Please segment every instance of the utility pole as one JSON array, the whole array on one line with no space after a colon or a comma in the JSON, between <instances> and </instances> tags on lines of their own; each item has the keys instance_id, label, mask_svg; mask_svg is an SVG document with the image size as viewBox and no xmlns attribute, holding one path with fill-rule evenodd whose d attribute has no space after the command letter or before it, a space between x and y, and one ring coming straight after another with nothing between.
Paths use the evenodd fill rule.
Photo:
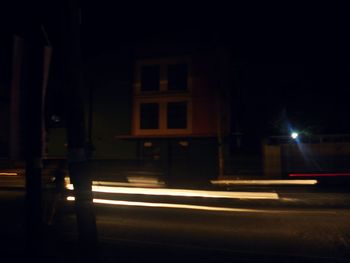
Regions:
<instances>
[{"instance_id":1,"label":"utility pole","mask_svg":"<svg viewBox=\"0 0 350 263\"><path fill-rule=\"evenodd\" d=\"M42 171L42 158L44 142L43 127L43 97L44 77L43 73L44 65L44 55L43 44L40 40L40 24L34 23L27 30L25 40L23 76L24 94L24 110L25 144L26 176L26 245L27 253L29 258L38 261L42 252L43 232L42 209L42 187L41 183Z\"/></svg>"},{"instance_id":2,"label":"utility pole","mask_svg":"<svg viewBox=\"0 0 350 263\"><path fill-rule=\"evenodd\" d=\"M11 93L10 114L10 131L9 154L10 160L15 163L20 160L21 156L21 135L20 137L21 125L20 121L21 119L21 78L23 67L23 48L24 50L23 38L17 35L13 36L13 48L12 71Z\"/></svg>"},{"instance_id":3,"label":"utility pole","mask_svg":"<svg viewBox=\"0 0 350 263\"><path fill-rule=\"evenodd\" d=\"M217 65L218 71L217 75L218 79L217 102L217 131L218 153L218 168L219 178L223 178L224 176L225 161L224 144L225 135L228 133L228 124L230 121L230 116L228 106L229 90L230 86L229 75L229 68L230 64L229 57L229 53L220 43L216 50L217 54Z\"/></svg>"},{"instance_id":4,"label":"utility pole","mask_svg":"<svg viewBox=\"0 0 350 263\"><path fill-rule=\"evenodd\" d=\"M92 180L88 164L84 107L82 95L83 89L82 66L80 34L81 16L78 0L65 0L63 3L63 32L62 36L64 56L64 80L66 115L66 123L68 147L68 167L71 180L74 186L75 202L75 207L80 247L79 253L81 257L82 262L94 262L97 254L97 232L95 216L93 207L92 184Z\"/></svg>"}]
</instances>

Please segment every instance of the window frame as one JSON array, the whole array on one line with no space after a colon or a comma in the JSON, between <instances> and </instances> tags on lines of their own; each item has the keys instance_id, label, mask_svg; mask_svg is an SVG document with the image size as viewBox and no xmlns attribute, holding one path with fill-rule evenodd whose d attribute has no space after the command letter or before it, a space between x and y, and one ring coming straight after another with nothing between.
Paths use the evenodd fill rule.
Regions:
<instances>
[{"instance_id":1,"label":"window frame","mask_svg":"<svg viewBox=\"0 0 350 263\"><path fill-rule=\"evenodd\" d=\"M133 126L135 135L167 135L188 134L192 134L192 102L190 98L181 96L177 96L175 97L149 98L141 98L135 99L134 104L134 121ZM167 104L170 102L187 102L187 127L184 129L169 129L167 126ZM141 116L140 109L143 103L159 103L159 114L158 121L159 119L158 129L141 129Z\"/></svg>"},{"instance_id":2,"label":"window frame","mask_svg":"<svg viewBox=\"0 0 350 263\"><path fill-rule=\"evenodd\" d=\"M133 88L133 119L132 128L134 136L143 136L141 135L154 136L188 135L192 133L192 64L190 59L186 57L182 57L178 58L154 59L140 60L136 61ZM187 102L187 127L184 129L167 129L167 102ZM168 65L173 65L176 64L188 64L187 81L187 90L167 90L168 84ZM158 129L141 129L140 110L140 106L144 103L159 103L159 122ZM141 85L142 67L150 65L160 65L160 83L158 91L141 91Z\"/></svg>"},{"instance_id":3,"label":"window frame","mask_svg":"<svg viewBox=\"0 0 350 263\"><path fill-rule=\"evenodd\" d=\"M134 95L149 95L163 93L173 93L182 94L187 93L192 94L192 64L190 58L172 58L170 59L161 59L141 60L137 61L135 66L134 81L133 85ZM187 81L187 90L168 90L168 65L175 65L178 64L188 64ZM153 91L141 91L142 75L142 66L151 66L153 65L160 65L160 81L159 90Z\"/></svg>"},{"instance_id":4,"label":"window frame","mask_svg":"<svg viewBox=\"0 0 350 263\"><path fill-rule=\"evenodd\" d=\"M167 92L179 93L183 93L188 92L189 88L189 78L190 80L189 73L190 69L189 68L189 63L178 61L177 63L168 63L166 66L166 84L167 84L166 87ZM168 89L169 87L169 66L175 66L177 65L186 65L187 67L187 73L186 71L187 78L186 89L182 90L181 89L179 90L174 89L172 90Z\"/></svg>"},{"instance_id":5,"label":"window frame","mask_svg":"<svg viewBox=\"0 0 350 263\"><path fill-rule=\"evenodd\" d=\"M188 101L180 101L172 102L174 101L170 101L166 102L166 114L167 116L166 121L167 129L177 129L175 130L187 129L188 125L187 120L189 114L188 107L189 104ZM168 107L171 105L169 104L184 104L185 108L184 108L185 110L184 112L185 114L184 118L185 117L184 121L186 122L180 124L185 124L185 127L181 127L173 128L175 127L170 128L168 127L172 125L168 125L170 124L174 125L174 120L176 123L176 118L174 119L168 117L173 117L168 115L170 114L168 113L173 113L169 110L172 108ZM172 116L174 117L176 117L176 116Z\"/></svg>"},{"instance_id":6,"label":"window frame","mask_svg":"<svg viewBox=\"0 0 350 263\"><path fill-rule=\"evenodd\" d=\"M139 126L140 126L140 130L156 130L160 128L159 123L160 125L160 107L159 103L145 102L147 103L143 102L145 103L140 103L139 106L139 113L138 113L140 117L140 121ZM144 104L153 104L157 105L157 121L156 121L158 128L141 128L142 124L142 120L141 115L142 117L142 110L141 112L142 106L142 105L146 105Z\"/></svg>"},{"instance_id":7,"label":"window frame","mask_svg":"<svg viewBox=\"0 0 350 263\"><path fill-rule=\"evenodd\" d=\"M141 65L139 71L140 71L139 82L139 89L140 93L156 93L160 91L161 89L160 79L162 78L162 72L161 65L157 64L143 64L145 65ZM143 71L144 67L151 67L154 66L159 66L159 81L158 85L159 89L151 90L142 90L142 81Z\"/></svg>"}]
</instances>

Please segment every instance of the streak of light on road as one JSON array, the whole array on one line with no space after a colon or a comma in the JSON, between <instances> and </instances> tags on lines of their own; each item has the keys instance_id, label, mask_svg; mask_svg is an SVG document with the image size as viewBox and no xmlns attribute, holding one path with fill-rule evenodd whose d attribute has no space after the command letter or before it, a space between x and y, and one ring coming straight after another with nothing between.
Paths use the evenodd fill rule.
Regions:
<instances>
[{"instance_id":1,"label":"streak of light on road","mask_svg":"<svg viewBox=\"0 0 350 263\"><path fill-rule=\"evenodd\" d=\"M286 213L284 214L297 213L312 214L316 213L329 214L336 214L336 212L322 211L324 210L314 211L288 210L277 210L273 209L269 210L265 209L240 208L226 207L208 206L184 204L162 203L146 202L130 201L118 200L98 199L94 198L92 202L99 204L104 204L118 206L134 206L141 207L164 208L179 209L198 210L207 211L230 212L234 212L257 213L262 213L281 214ZM69 201L75 201L75 196L68 196L67 199Z\"/></svg>"},{"instance_id":2,"label":"streak of light on road","mask_svg":"<svg viewBox=\"0 0 350 263\"><path fill-rule=\"evenodd\" d=\"M165 183L156 179L152 178L132 177L128 177L128 182L120 182L100 181L93 181L93 185L111 186L124 187L140 187L153 188L157 188L164 187ZM70 184L70 180L68 176L64 178L66 185Z\"/></svg>"},{"instance_id":3,"label":"streak of light on road","mask_svg":"<svg viewBox=\"0 0 350 263\"><path fill-rule=\"evenodd\" d=\"M124 194L139 194L144 195L171 196L194 197L216 198L245 199L279 199L278 194L273 192L239 192L217 191L198 190L182 189L154 188L141 188L119 187L104 186L98 185L92 185L92 191L95 192L105 193ZM74 189L72 184L67 184L66 188L70 190Z\"/></svg>"},{"instance_id":4,"label":"streak of light on road","mask_svg":"<svg viewBox=\"0 0 350 263\"><path fill-rule=\"evenodd\" d=\"M19 173L13 172L0 172L0 176L17 176L18 174Z\"/></svg>"},{"instance_id":5,"label":"streak of light on road","mask_svg":"<svg viewBox=\"0 0 350 263\"><path fill-rule=\"evenodd\" d=\"M148 207L163 208L184 209L199 210L212 211L235 212L259 212L264 210L249 209L235 208L224 207L204 206L195 205L181 204L161 203L143 202L127 201L117 200L97 199L93 199L94 204L95 203L112 205L123 206L133 206ZM66 198L69 201L74 201L76 197L70 196Z\"/></svg>"},{"instance_id":6,"label":"streak of light on road","mask_svg":"<svg viewBox=\"0 0 350 263\"><path fill-rule=\"evenodd\" d=\"M215 185L315 185L319 182L316 180L212 180L211 183Z\"/></svg>"},{"instance_id":7,"label":"streak of light on road","mask_svg":"<svg viewBox=\"0 0 350 263\"><path fill-rule=\"evenodd\" d=\"M93 181L93 185L112 186L117 186L124 187L122 186L129 187L164 187L165 184L162 182L157 182L159 181L153 182L140 182L142 181L136 182L116 182L98 181Z\"/></svg>"}]
</instances>

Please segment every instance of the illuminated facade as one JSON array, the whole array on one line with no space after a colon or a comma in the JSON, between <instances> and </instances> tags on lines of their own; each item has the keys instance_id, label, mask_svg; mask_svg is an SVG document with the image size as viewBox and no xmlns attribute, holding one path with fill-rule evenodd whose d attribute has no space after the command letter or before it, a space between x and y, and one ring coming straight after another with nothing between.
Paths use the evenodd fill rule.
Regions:
<instances>
[{"instance_id":1,"label":"illuminated facade","mask_svg":"<svg viewBox=\"0 0 350 263\"><path fill-rule=\"evenodd\" d=\"M187 56L188 57L180 57L153 59L140 59L136 60L135 65L133 83L133 119L131 135L137 137L143 136L158 137L156 136L171 137L183 136L186 137L216 137L218 132L218 124L220 112L219 103L223 103L219 99L217 75L215 71L215 61L213 57L207 56L207 60L201 61L202 58Z\"/></svg>"}]
</instances>

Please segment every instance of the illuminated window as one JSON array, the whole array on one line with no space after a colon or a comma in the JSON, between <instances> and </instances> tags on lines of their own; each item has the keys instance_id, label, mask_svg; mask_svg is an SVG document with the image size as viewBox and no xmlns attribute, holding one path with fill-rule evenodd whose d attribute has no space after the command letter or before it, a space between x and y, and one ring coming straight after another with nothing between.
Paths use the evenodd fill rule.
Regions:
<instances>
[{"instance_id":1,"label":"illuminated window","mask_svg":"<svg viewBox=\"0 0 350 263\"><path fill-rule=\"evenodd\" d=\"M159 127L159 104L157 103L141 103L140 106L140 129L158 129Z\"/></svg>"},{"instance_id":2,"label":"illuminated window","mask_svg":"<svg viewBox=\"0 0 350 263\"><path fill-rule=\"evenodd\" d=\"M187 113L188 115L187 108L187 102L185 101L183 102L169 102L167 105L167 128L170 129L186 129L187 127Z\"/></svg>"},{"instance_id":3,"label":"illuminated window","mask_svg":"<svg viewBox=\"0 0 350 263\"><path fill-rule=\"evenodd\" d=\"M148 66L143 66L141 70L141 91L159 91L160 87L160 66L158 65L146 65Z\"/></svg>"},{"instance_id":4,"label":"illuminated window","mask_svg":"<svg viewBox=\"0 0 350 263\"><path fill-rule=\"evenodd\" d=\"M167 89L170 91L187 91L188 73L188 65L186 64L171 64L173 65L168 65L168 85Z\"/></svg>"}]
</instances>

